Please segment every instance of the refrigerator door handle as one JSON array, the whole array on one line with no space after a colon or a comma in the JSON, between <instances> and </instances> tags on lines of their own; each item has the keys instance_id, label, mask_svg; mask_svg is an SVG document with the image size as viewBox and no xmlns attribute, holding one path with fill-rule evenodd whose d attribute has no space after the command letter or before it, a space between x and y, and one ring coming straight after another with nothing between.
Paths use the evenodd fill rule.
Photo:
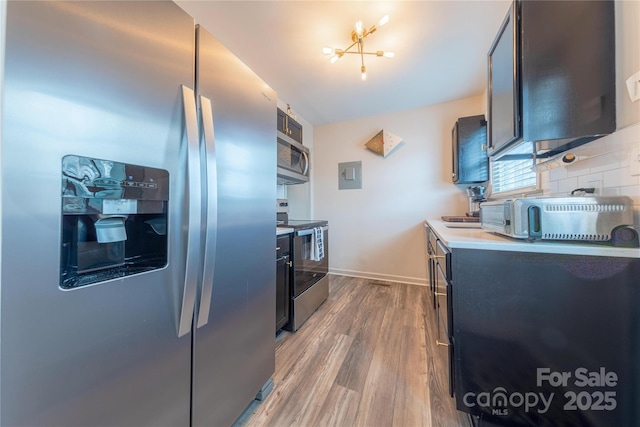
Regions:
<instances>
[{"instance_id":1,"label":"refrigerator door handle","mask_svg":"<svg viewBox=\"0 0 640 427\"><path fill-rule=\"evenodd\" d=\"M203 136L202 141L204 152L204 160L206 164L205 172L203 179L204 200L206 200L206 224L203 267L203 273L196 327L202 327L208 323L211 304L216 250L218 205L217 204L217 179L216 158L214 124L211 100L200 95L200 107L202 118Z\"/></svg>"},{"instance_id":2,"label":"refrigerator door handle","mask_svg":"<svg viewBox=\"0 0 640 427\"><path fill-rule=\"evenodd\" d=\"M183 85L182 91L187 142L187 174L188 208L187 237L187 247L183 293L178 326L178 337L186 335L191 331L197 286L200 241L201 207L201 186L197 113L195 102L195 95L193 90Z\"/></svg>"}]
</instances>

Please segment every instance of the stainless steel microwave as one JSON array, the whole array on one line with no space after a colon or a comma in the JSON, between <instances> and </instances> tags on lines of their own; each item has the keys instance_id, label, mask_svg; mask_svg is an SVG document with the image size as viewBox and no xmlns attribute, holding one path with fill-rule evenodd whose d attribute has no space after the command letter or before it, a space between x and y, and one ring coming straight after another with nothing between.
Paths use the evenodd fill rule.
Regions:
<instances>
[{"instance_id":1,"label":"stainless steel microwave","mask_svg":"<svg viewBox=\"0 0 640 427\"><path fill-rule=\"evenodd\" d=\"M308 182L309 178L309 149L278 130L277 135L277 184L299 184Z\"/></svg>"}]
</instances>

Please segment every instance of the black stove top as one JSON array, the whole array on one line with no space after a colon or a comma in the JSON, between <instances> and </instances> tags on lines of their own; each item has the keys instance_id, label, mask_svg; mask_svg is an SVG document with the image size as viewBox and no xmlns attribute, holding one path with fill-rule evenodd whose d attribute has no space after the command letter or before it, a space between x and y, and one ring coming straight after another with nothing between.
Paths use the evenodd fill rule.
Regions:
<instances>
[{"instance_id":1,"label":"black stove top","mask_svg":"<svg viewBox=\"0 0 640 427\"><path fill-rule=\"evenodd\" d=\"M288 227L296 229L305 229L324 226L328 225L328 221L324 220L285 220L281 223L278 223L277 226L282 227Z\"/></svg>"},{"instance_id":2,"label":"black stove top","mask_svg":"<svg viewBox=\"0 0 640 427\"><path fill-rule=\"evenodd\" d=\"M304 229L319 227L328 225L328 221L324 220L305 220L289 219L288 212L283 212L279 211L277 214L277 226L282 227L288 227L293 228L297 230Z\"/></svg>"}]
</instances>

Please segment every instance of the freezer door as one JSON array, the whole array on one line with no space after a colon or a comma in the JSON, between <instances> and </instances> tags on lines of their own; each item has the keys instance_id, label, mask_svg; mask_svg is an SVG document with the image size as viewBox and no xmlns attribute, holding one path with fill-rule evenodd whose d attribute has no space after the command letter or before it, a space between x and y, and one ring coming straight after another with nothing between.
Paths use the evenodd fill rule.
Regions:
<instances>
[{"instance_id":1,"label":"freezer door","mask_svg":"<svg viewBox=\"0 0 640 427\"><path fill-rule=\"evenodd\" d=\"M188 300L183 310L189 210L186 195L187 139L182 85L194 87L195 32L193 20L172 2L7 2L5 71L3 92L1 156L2 213L1 317L0 426L143 426L186 426L190 424L191 315ZM167 259L146 272L102 280L67 290L60 286L63 234L63 159L70 161L96 159L163 170L169 176L166 234ZM101 225L106 228L100 240L117 248L124 238L121 220L114 219ZM78 243L92 240L81 233L93 233L93 216L79 226ZM150 223L146 233L163 234L162 224ZM181 313L186 320L186 334L178 338ZM130 181L137 185L152 185L149 177ZM97 267L87 253L84 271ZM87 167L76 178L91 177L93 167ZM127 243L138 238L126 229ZM118 207L133 210L132 201ZM97 167L107 176L104 163ZM192 110L195 114L195 100L191 94Z\"/></svg>"},{"instance_id":2,"label":"freezer door","mask_svg":"<svg viewBox=\"0 0 640 427\"><path fill-rule=\"evenodd\" d=\"M198 67L196 76L199 95L203 98L201 113L212 115L217 174L217 187L211 177L207 179L209 190L217 190L217 217L207 219L217 225L217 232L212 292L197 306L203 308L203 303L211 303L207 319L199 319L200 328L194 329L193 426L219 426L232 424L256 395L275 370L275 257L276 141L276 94L246 66L207 32L198 28ZM204 125L210 120L205 116Z\"/></svg>"}]
</instances>

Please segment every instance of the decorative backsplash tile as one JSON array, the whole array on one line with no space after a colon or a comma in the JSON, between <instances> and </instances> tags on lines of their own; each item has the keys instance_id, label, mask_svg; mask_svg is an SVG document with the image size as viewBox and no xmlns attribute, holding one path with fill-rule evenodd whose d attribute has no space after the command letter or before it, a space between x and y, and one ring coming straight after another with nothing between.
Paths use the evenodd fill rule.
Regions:
<instances>
[{"instance_id":1,"label":"decorative backsplash tile","mask_svg":"<svg viewBox=\"0 0 640 427\"><path fill-rule=\"evenodd\" d=\"M566 166L545 171L540 173L540 183L545 195L555 195L562 196L567 195L576 188L591 187L596 188L596 194L605 195L623 195L628 196L634 201L634 221L636 225L640 224L640 123L627 127L609 135L577 148L571 151L581 160Z\"/></svg>"}]
</instances>

